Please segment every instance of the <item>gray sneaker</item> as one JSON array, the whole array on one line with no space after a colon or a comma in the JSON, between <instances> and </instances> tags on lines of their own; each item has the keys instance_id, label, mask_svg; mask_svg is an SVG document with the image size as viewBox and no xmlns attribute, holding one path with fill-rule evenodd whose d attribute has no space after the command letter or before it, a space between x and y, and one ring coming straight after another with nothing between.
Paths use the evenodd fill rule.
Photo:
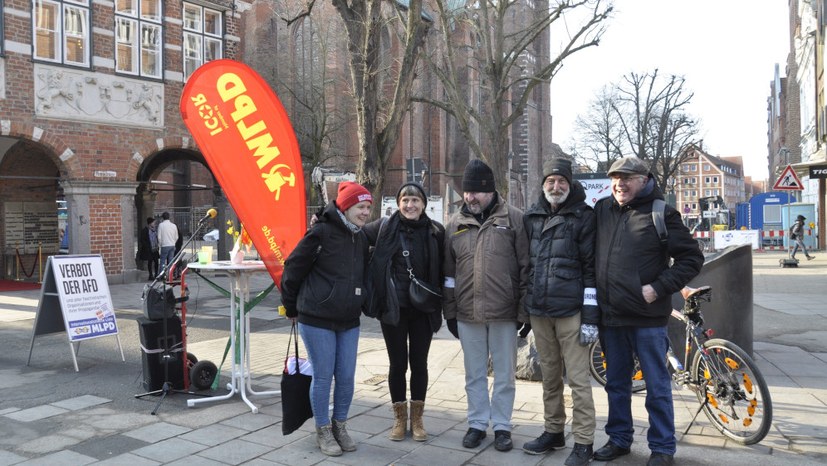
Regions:
<instances>
[{"instance_id":1,"label":"gray sneaker","mask_svg":"<svg viewBox=\"0 0 827 466\"><path fill-rule=\"evenodd\" d=\"M332 432L335 439L338 443L342 451L349 452L357 451L356 445L346 430L346 421L342 421L332 420Z\"/></svg>"},{"instance_id":2,"label":"gray sneaker","mask_svg":"<svg viewBox=\"0 0 827 466\"><path fill-rule=\"evenodd\" d=\"M317 434L317 443L322 453L328 456L341 456L343 452L340 446L334 437L331 424L316 428Z\"/></svg>"}]
</instances>

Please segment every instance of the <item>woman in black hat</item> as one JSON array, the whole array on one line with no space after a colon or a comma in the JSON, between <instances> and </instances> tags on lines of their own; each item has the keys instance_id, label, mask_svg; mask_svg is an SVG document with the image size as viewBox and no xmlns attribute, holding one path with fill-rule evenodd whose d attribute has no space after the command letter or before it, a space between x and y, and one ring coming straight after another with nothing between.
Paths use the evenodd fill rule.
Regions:
<instances>
[{"instance_id":1,"label":"woman in black hat","mask_svg":"<svg viewBox=\"0 0 827 466\"><path fill-rule=\"evenodd\" d=\"M401 186L396 197L398 208L390 217L381 218L365 226L364 230L370 244L374 246L368 269L368 306L366 313L380 320L389 359L388 383L393 407L395 421L388 438L397 442L405 438L408 418L408 386L406 375L410 365L410 425L413 441L426 441L427 437L422 418L428 381L427 359L433 334L439 330L442 320L441 303L417 308L410 297L412 276L441 292L444 228L442 224L429 218L425 211L428 196L418 183L409 182Z\"/></svg>"},{"instance_id":2,"label":"woman in black hat","mask_svg":"<svg viewBox=\"0 0 827 466\"><path fill-rule=\"evenodd\" d=\"M807 260L811 260L815 257L809 254L803 241L803 231L804 221L807 219L802 215L798 215L796 220L790 230L790 239L795 241L795 245L790 255L791 259L795 260L795 255L800 247L804 252Z\"/></svg>"}]
</instances>

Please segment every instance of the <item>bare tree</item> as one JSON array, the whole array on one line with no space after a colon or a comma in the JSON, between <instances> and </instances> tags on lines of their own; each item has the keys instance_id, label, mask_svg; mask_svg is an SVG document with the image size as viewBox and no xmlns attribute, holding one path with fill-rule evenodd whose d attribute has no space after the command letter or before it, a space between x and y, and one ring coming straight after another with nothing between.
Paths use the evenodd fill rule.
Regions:
<instances>
[{"instance_id":1,"label":"bare tree","mask_svg":"<svg viewBox=\"0 0 827 466\"><path fill-rule=\"evenodd\" d=\"M597 45L604 31L603 23L612 11L611 1L598 0L536 2L534 11L526 11L531 7L522 2L495 0L468 2L459 7L451 0L434 0L439 23L442 53L432 57L430 63L444 87L444 99L418 95L417 100L430 103L452 115L471 152L491 166L495 174L497 186L506 194L508 190L507 176L511 125L524 114L531 93L538 86L547 85L559 70L565 58L585 48ZM537 60L538 66L526 66L526 57L537 58L536 50L548 51L546 44L539 44L555 23L562 36L559 52L547 62L543 56ZM570 29L570 21L578 25Z\"/></svg>"},{"instance_id":2,"label":"bare tree","mask_svg":"<svg viewBox=\"0 0 827 466\"><path fill-rule=\"evenodd\" d=\"M416 67L429 26L422 14L422 0L410 0L404 9L397 1L369 0L355 1L331 0L343 20L346 30L352 93L356 103L357 134L359 141L359 159L357 165L357 180L377 196L381 195L388 161L397 143L404 118L410 107L412 85ZM388 28L399 28L401 38L400 53L394 56L384 52L390 49ZM390 6L383 13L382 3L386 3Z\"/></svg>"},{"instance_id":3,"label":"bare tree","mask_svg":"<svg viewBox=\"0 0 827 466\"><path fill-rule=\"evenodd\" d=\"M411 0L406 3L393 0L331 0L330 2L342 20L347 47L347 57L350 73L350 88L354 106L358 143L357 180L367 188L377 197L381 195L388 161L396 146L405 117L410 108L412 83L416 74L415 70L429 26L422 13L422 0ZM303 4L296 6L291 14L281 16L287 24L304 21L314 15L314 8L321 8L315 0L304 0ZM395 38L399 40L398 48L390 42ZM374 207L378 212L379 202Z\"/></svg>"},{"instance_id":4,"label":"bare tree","mask_svg":"<svg viewBox=\"0 0 827 466\"><path fill-rule=\"evenodd\" d=\"M244 43L255 44L257 53L247 52L248 64L255 68L277 93L289 115L300 149L308 201L312 206L319 203L319 193L310 180L313 169L346 152L341 135L352 113L353 103L348 100L349 94L341 91L349 86L337 73L331 71L344 32L340 21L317 21L309 14L315 4L320 9L327 8L332 10L332 6L310 0L305 4L284 0L256 3L256 13L261 18L257 27L245 32L254 35L254 39ZM259 53L260 49L273 51L273 53Z\"/></svg>"},{"instance_id":5,"label":"bare tree","mask_svg":"<svg viewBox=\"0 0 827 466\"><path fill-rule=\"evenodd\" d=\"M616 97L613 88L603 87L599 94L590 104L587 114L576 118L575 126L581 136L577 144L577 157L588 166L596 166L598 170L607 170L612 163L623 155L620 145L622 128L617 114L615 110L616 105L614 101Z\"/></svg>"},{"instance_id":6,"label":"bare tree","mask_svg":"<svg viewBox=\"0 0 827 466\"><path fill-rule=\"evenodd\" d=\"M674 75L661 78L656 68L653 72L643 74L631 73L623 77L622 81L616 88L617 97L613 104L623 130L623 143L616 144L642 159L648 160L659 185L665 187L688 154L683 148L693 141L698 133L698 124L686 112L694 94L684 88L685 78Z\"/></svg>"}]
</instances>

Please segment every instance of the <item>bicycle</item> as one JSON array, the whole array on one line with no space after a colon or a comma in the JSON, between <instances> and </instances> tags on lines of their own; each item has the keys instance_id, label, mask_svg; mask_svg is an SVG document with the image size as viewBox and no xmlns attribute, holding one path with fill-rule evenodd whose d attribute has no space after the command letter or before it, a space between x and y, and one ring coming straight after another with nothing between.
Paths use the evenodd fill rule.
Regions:
<instances>
[{"instance_id":1,"label":"bicycle","mask_svg":"<svg viewBox=\"0 0 827 466\"><path fill-rule=\"evenodd\" d=\"M709 302L711 298L711 287L705 286L698 288L686 287L680 292L686 301L682 310L673 309L671 316L686 325L685 350L682 364L669 345L667 359L675 386L688 388L696 393L700 406L683 434L687 433L702 410L712 424L725 436L744 445L759 443L768 434L772 421L772 402L767 384L752 358L736 344L725 339L711 338L712 331L704 328L702 315L700 310L701 302ZM605 373L606 363L599 341L591 345L590 371L601 386L606 384ZM633 392L645 391L645 380L636 359L633 377Z\"/></svg>"}]
</instances>

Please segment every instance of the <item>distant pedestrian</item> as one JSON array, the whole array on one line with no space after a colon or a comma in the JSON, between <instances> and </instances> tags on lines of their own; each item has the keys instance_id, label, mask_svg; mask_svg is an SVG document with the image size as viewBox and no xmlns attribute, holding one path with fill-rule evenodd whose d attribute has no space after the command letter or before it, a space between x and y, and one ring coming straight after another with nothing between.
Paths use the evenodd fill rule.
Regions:
<instances>
[{"instance_id":1,"label":"distant pedestrian","mask_svg":"<svg viewBox=\"0 0 827 466\"><path fill-rule=\"evenodd\" d=\"M148 280L152 280L159 274L159 257L160 257L156 226L155 225L156 220L152 217L146 218L146 224L141 231L139 238L138 253L138 259L146 261L148 272Z\"/></svg>"},{"instance_id":2,"label":"distant pedestrian","mask_svg":"<svg viewBox=\"0 0 827 466\"><path fill-rule=\"evenodd\" d=\"M798 252L799 248L803 251L808 261L814 259L815 257L809 254L803 240L804 234L804 221L807 219L802 215L798 215L796 220L790 230L790 239L796 242L791 252L790 257L791 259L795 260L795 254Z\"/></svg>"},{"instance_id":3,"label":"distant pedestrian","mask_svg":"<svg viewBox=\"0 0 827 466\"><path fill-rule=\"evenodd\" d=\"M327 205L312 226L286 260L281 283L282 301L287 317L298 321L299 331L313 367L313 379L311 387L311 401L316 428L316 441L322 453L329 456L341 456L343 451L356 451L356 445L345 428L354 393L356 362L360 329L360 317L365 299L365 277L368 249L368 243L363 228L369 216L372 197L368 190L359 184L347 181L339 184L337 199ZM332 420L329 409L331 389L334 380Z\"/></svg>"},{"instance_id":4,"label":"distant pedestrian","mask_svg":"<svg viewBox=\"0 0 827 466\"><path fill-rule=\"evenodd\" d=\"M518 330L529 320L522 305L528 279L529 247L521 210L509 205L496 191L493 170L479 159L473 159L466 166L462 180L463 206L447 223L445 234L445 254L444 313L449 331L460 340L463 352L468 423L469 427L462 441L464 448L477 448L485 437L489 424L493 424L495 449L504 452L513 449L511 421L516 391L516 363ZM489 392L488 377L489 359L493 370L493 386Z\"/></svg>"},{"instance_id":5,"label":"distant pedestrian","mask_svg":"<svg viewBox=\"0 0 827 466\"><path fill-rule=\"evenodd\" d=\"M179 238L178 228L170 219L170 212L162 212L162 222L158 225L157 230L158 241L160 249L160 272L168 272L168 268L175 256L175 245Z\"/></svg>"}]
</instances>

